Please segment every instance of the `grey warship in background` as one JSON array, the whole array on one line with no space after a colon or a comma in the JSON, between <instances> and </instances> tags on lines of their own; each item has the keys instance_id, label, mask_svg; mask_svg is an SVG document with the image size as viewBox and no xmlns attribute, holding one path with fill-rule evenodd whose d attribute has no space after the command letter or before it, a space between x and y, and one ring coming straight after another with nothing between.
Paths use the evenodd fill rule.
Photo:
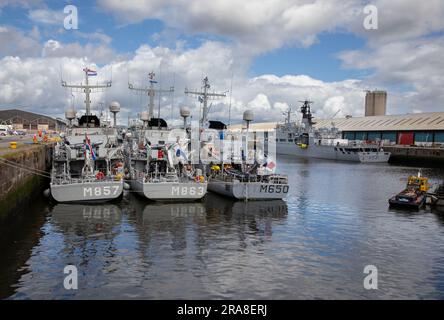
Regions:
<instances>
[{"instance_id":1,"label":"grey warship in background","mask_svg":"<svg viewBox=\"0 0 444 320\"><path fill-rule=\"evenodd\" d=\"M343 139L341 133L334 125L330 128L323 128L315 129L310 106L311 101L303 101L300 111L302 114L302 120L300 124L290 121L290 111L288 112L286 120L284 124L279 124L276 128L276 146L277 154L288 155L306 158L313 158L333 160L350 161L366 163L387 163L391 154L384 151L380 145L375 143L365 143L361 141L351 141L347 139Z\"/></svg>"},{"instance_id":2,"label":"grey warship in background","mask_svg":"<svg viewBox=\"0 0 444 320\"><path fill-rule=\"evenodd\" d=\"M202 199L207 191L207 183L201 171L189 162L184 152L190 143L189 136L170 137L170 130L165 120L160 117L160 105L157 118L153 118L154 100L155 92L172 92L174 88L168 90L154 89L154 75L152 71L149 75L150 83L150 88L136 88L129 83L129 89L147 93L150 98L148 111L140 112L140 119L143 123L142 128L133 127L127 140L125 150L127 165L129 169L127 180L132 190L142 196L155 201L194 201ZM184 129L187 129L186 118L190 116L189 108L181 108L181 115L184 119Z\"/></svg>"},{"instance_id":3,"label":"grey warship in background","mask_svg":"<svg viewBox=\"0 0 444 320\"><path fill-rule=\"evenodd\" d=\"M111 81L101 85L90 85L88 79L89 75L96 75L95 71L84 68L86 84L72 85L62 81L62 86L81 91L85 93L86 113L79 118L73 127L72 122L76 117L76 111L70 108L64 113L70 124L66 132L61 134L61 139L54 148L53 160L50 185L50 194L57 202L65 202L104 201L116 199L122 195L124 184L123 178L124 174L124 161L123 146L118 144L118 133L116 127L116 115L120 110L120 105L116 102L111 103L110 110L114 115L114 127L101 125L100 118L90 113L90 93L111 86Z\"/></svg>"}]
</instances>

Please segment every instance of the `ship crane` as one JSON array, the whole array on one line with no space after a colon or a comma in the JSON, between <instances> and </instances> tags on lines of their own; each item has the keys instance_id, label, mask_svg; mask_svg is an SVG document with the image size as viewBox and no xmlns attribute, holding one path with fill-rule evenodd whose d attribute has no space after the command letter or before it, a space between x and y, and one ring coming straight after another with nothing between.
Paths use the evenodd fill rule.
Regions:
<instances>
[{"instance_id":1,"label":"ship crane","mask_svg":"<svg viewBox=\"0 0 444 320\"><path fill-rule=\"evenodd\" d=\"M134 84L128 83L128 88L135 91L140 92L149 96L149 104L148 109L149 119L152 119L154 114L154 98L156 93L170 93L174 92L174 87L170 87L169 89L155 89L154 86L157 82L154 78L155 78L155 73L153 72L148 73L150 85L148 88L138 88L133 85ZM158 118L160 118L160 108L159 106L158 114Z\"/></svg>"},{"instance_id":2,"label":"ship crane","mask_svg":"<svg viewBox=\"0 0 444 320\"><path fill-rule=\"evenodd\" d=\"M207 123L208 119L207 120L209 108L208 107L208 100L211 99L215 99L219 98L226 97L226 92L222 93L212 92L207 91L210 89L210 84L208 78L209 77L205 77L202 82L203 82L203 86L201 91L200 92L195 90L195 91L188 90L186 87L185 92L185 94L195 95L198 96L200 102L203 103L203 108L202 117L200 120L200 125L203 126Z\"/></svg>"},{"instance_id":3,"label":"ship crane","mask_svg":"<svg viewBox=\"0 0 444 320\"><path fill-rule=\"evenodd\" d=\"M107 88L111 87L113 81L107 81L103 84L97 84L93 85L89 84L89 77L90 75L94 76L98 73L88 68L84 68L83 70L85 74L85 84L81 84L77 85L73 84L69 84L62 79L61 83L63 87L70 88L74 92L84 92L85 96L86 116L90 116L91 112L90 103L91 105L90 97L90 93L95 92L100 92Z\"/></svg>"}]
</instances>

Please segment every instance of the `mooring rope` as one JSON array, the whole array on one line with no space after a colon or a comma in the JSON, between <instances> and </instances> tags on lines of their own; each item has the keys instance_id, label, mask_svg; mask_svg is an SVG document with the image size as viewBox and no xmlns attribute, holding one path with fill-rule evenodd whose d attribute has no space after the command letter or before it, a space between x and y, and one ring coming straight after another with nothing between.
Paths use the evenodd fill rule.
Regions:
<instances>
[{"instance_id":1,"label":"mooring rope","mask_svg":"<svg viewBox=\"0 0 444 320\"><path fill-rule=\"evenodd\" d=\"M4 158L0 158L0 160L4 160L2 161L12 164L10 165L20 166L21 166L21 165L15 162ZM49 173L45 170L42 170L35 168L31 170L35 170L37 172L44 173L42 174L47 174ZM22 168L29 169L25 167L24 167Z\"/></svg>"},{"instance_id":2,"label":"mooring rope","mask_svg":"<svg viewBox=\"0 0 444 320\"><path fill-rule=\"evenodd\" d=\"M44 174L41 173L37 171L39 169L31 169L18 165L15 163L10 163L6 161L2 158L0 158L5 165L12 167L16 169L24 170L36 175L41 176L46 178L50 178L50 176L48 173ZM41 171L40 169L39 171Z\"/></svg>"}]
</instances>

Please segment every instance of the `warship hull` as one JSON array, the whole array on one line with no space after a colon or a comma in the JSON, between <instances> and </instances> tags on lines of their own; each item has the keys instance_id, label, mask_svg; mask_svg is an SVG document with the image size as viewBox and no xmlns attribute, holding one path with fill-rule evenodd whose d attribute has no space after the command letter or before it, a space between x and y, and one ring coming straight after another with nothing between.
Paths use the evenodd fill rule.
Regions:
<instances>
[{"instance_id":1,"label":"warship hull","mask_svg":"<svg viewBox=\"0 0 444 320\"><path fill-rule=\"evenodd\" d=\"M55 184L51 183L50 186L51 196L58 202L64 203L67 202L97 202L110 201L119 198L123 192L123 181L101 181L99 182L87 182L64 184Z\"/></svg>"},{"instance_id":2,"label":"warship hull","mask_svg":"<svg viewBox=\"0 0 444 320\"><path fill-rule=\"evenodd\" d=\"M278 143L276 145L276 153L278 154L294 156L304 158L313 158L331 160L346 161L368 163L387 163L390 157L390 153L381 151L373 152L358 152L350 150L345 147L340 147L317 145L310 145L305 148L302 148L295 143Z\"/></svg>"},{"instance_id":3,"label":"warship hull","mask_svg":"<svg viewBox=\"0 0 444 320\"><path fill-rule=\"evenodd\" d=\"M154 201L162 201L166 202L181 201L196 201L202 199L205 195L207 191L207 183L185 182L159 182L147 183L140 180L130 180L129 183L133 191L142 196Z\"/></svg>"},{"instance_id":4,"label":"warship hull","mask_svg":"<svg viewBox=\"0 0 444 320\"><path fill-rule=\"evenodd\" d=\"M288 184L278 184L255 182L230 182L218 180L213 180L208 183L208 190L221 195L241 200L276 200L285 198L289 190Z\"/></svg>"}]
</instances>

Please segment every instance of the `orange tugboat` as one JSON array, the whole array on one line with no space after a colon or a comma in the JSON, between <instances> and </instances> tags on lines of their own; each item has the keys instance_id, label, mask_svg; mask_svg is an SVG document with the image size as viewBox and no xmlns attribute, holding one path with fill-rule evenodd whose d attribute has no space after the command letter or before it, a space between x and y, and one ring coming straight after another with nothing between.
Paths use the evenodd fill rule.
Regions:
<instances>
[{"instance_id":1,"label":"orange tugboat","mask_svg":"<svg viewBox=\"0 0 444 320\"><path fill-rule=\"evenodd\" d=\"M426 201L427 196L427 192L430 186L427 178L421 176L421 172L419 171L417 176L409 176L406 189L389 199L390 206L404 207L418 209L424 205Z\"/></svg>"}]
</instances>

